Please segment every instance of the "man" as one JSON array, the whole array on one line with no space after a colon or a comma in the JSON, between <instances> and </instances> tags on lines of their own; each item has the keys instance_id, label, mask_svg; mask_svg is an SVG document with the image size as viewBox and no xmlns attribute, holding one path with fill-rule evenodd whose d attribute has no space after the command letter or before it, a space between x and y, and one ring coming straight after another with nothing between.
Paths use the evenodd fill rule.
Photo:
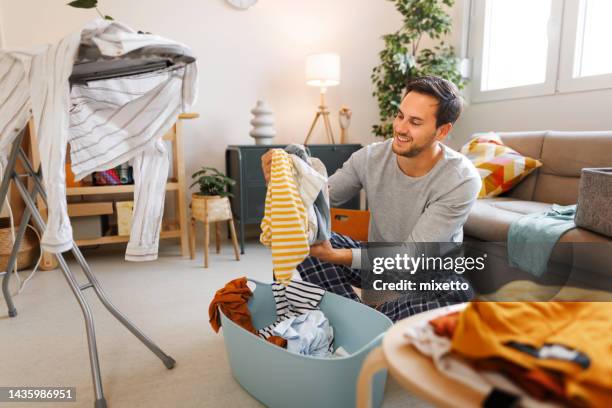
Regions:
<instances>
[{"instance_id":1,"label":"man","mask_svg":"<svg viewBox=\"0 0 612 408\"><path fill-rule=\"evenodd\" d=\"M481 187L481 180L477 171L469 160L441 143L452 129L462 110L462 102L457 86L446 80L431 75L410 81L393 123L393 139L366 146L353 154L329 180L331 206L339 206L364 188L371 214L368 241L373 242L401 242L412 243L435 242L461 242L463 238L463 226ZM352 287L361 287L361 244L348 237L333 233L330 240L311 247L309 257L297 268L302 278L337 294L360 301ZM384 313L395 321L426 310L468 300L471 294L459 291L448 292L434 299L425 299L404 294L364 290L362 294L364 302ZM271 152L261 157L264 176L269 180L271 160Z\"/></svg>"}]
</instances>

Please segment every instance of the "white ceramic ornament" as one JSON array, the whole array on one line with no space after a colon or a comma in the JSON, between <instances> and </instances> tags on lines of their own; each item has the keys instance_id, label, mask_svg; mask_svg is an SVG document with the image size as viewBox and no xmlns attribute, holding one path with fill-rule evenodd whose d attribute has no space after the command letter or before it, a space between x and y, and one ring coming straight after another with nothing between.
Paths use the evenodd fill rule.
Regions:
<instances>
[{"instance_id":1,"label":"white ceramic ornament","mask_svg":"<svg viewBox=\"0 0 612 408\"><path fill-rule=\"evenodd\" d=\"M251 111L254 117L250 122L253 127L249 134L255 139L255 145L266 145L271 144L272 140L276 135L276 131L274 127L275 123L273 113L273 111L265 101L258 100L256 106Z\"/></svg>"},{"instance_id":2,"label":"white ceramic ornament","mask_svg":"<svg viewBox=\"0 0 612 408\"><path fill-rule=\"evenodd\" d=\"M235 7L239 9L247 9L252 6L258 1L256 0L227 0L228 3Z\"/></svg>"}]
</instances>

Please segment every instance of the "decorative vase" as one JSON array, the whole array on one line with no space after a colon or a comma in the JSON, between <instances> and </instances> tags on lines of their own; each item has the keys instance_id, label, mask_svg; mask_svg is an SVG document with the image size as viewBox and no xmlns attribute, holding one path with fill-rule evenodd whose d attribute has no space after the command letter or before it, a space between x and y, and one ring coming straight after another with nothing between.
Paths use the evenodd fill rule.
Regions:
<instances>
[{"instance_id":1,"label":"decorative vase","mask_svg":"<svg viewBox=\"0 0 612 408\"><path fill-rule=\"evenodd\" d=\"M271 144L272 138L276 135L276 131L274 127L275 122L274 120L273 111L265 101L258 100L256 106L251 111L254 117L250 122L253 127L249 134L255 139L255 145L266 145Z\"/></svg>"}]
</instances>

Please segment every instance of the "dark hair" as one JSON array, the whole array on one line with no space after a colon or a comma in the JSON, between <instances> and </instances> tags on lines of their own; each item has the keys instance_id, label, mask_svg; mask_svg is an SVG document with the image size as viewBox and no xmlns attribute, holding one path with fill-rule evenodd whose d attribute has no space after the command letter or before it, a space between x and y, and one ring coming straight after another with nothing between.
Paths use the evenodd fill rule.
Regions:
<instances>
[{"instance_id":1,"label":"dark hair","mask_svg":"<svg viewBox=\"0 0 612 408\"><path fill-rule=\"evenodd\" d=\"M436 115L436 127L449 123L454 124L461 114L463 102L456 85L448 80L435 76L422 76L411 80L407 83L405 96L412 91L423 94L429 95L437 99L439 103Z\"/></svg>"}]
</instances>

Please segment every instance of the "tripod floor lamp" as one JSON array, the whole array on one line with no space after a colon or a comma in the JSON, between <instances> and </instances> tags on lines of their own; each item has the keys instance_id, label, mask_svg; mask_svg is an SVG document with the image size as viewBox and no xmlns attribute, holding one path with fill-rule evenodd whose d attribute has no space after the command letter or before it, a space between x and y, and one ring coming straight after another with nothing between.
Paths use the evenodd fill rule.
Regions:
<instances>
[{"instance_id":1,"label":"tripod floor lamp","mask_svg":"<svg viewBox=\"0 0 612 408\"><path fill-rule=\"evenodd\" d=\"M319 119L322 118L327 138L333 145L335 143L332 129L329 117L329 112L328 108L325 104L325 95L328 87L339 85L340 81L340 55L333 53L325 53L321 54L316 54L308 56L306 60L306 85L320 87L320 104L317 111L304 142L306 146Z\"/></svg>"}]
</instances>

